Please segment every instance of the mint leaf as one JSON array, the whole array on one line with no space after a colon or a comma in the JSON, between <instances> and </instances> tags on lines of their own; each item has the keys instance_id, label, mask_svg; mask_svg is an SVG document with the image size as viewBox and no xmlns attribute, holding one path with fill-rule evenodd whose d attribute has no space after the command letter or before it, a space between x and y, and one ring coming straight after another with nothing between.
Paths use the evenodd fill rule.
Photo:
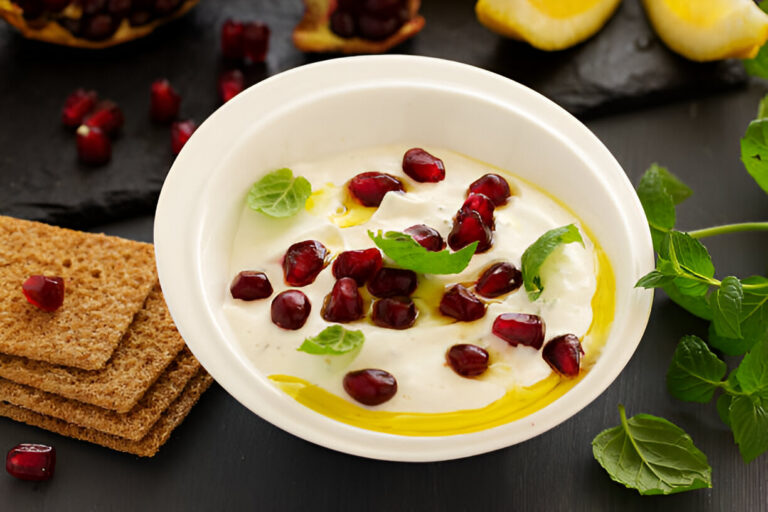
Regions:
<instances>
[{"instance_id":1,"label":"mint leaf","mask_svg":"<svg viewBox=\"0 0 768 512\"><path fill-rule=\"evenodd\" d=\"M741 338L737 339L721 336L715 331L714 327L710 325L709 341L711 345L729 355L740 355L750 350L755 343L768 338L768 296L765 289L759 293L749 290L743 290L742 308L740 318L740 324ZM742 285L762 285L768 283L768 278L760 276L752 276L742 280Z\"/></svg>"},{"instance_id":2,"label":"mint leaf","mask_svg":"<svg viewBox=\"0 0 768 512\"><path fill-rule=\"evenodd\" d=\"M742 338L741 329L741 321L742 303L744 295L741 282L735 276L728 276L721 281L721 286L710 296L710 303L713 314L713 324L716 332L719 336L738 339Z\"/></svg>"},{"instance_id":3,"label":"mint leaf","mask_svg":"<svg viewBox=\"0 0 768 512\"><path fill-rule=\"evenodd\" d=\"M768 95L767 95L761 99L759 103L757 115L756 119L758 120L768 118Z\"/></svg>"},{"instance_id":4,"label":"mint leaf","mask_svg":"<svg viewBox=\"0 0 768 512\"><path fill-rule=\"evenodd\" d=\"M474 242L458 251L452 253L448 249L437 252L429 251L418 243L409 235L401 232L391 231L384 233L380 231L376 234L368 230L368 235L382 252L402 268L425 274L454 274L463 271L469 263L477 248L478 242Z\"/></svg>"},{"instance_id":5,"label":"mint leaf","mask_svg":"<svg viewBox=\"0 0 768 512\"><path fill-rule=\"evenodd\" d=\"M671 395L680 400L705 403L710 401L727 371L727 365L710 351L705 342L696 336L684 336L678 344L667 374L667 387Z\"/></svg>"},{"instance_id":6,"label":"mint leaf","mask_svg":"<svg viewBox=\"0 0 768 512\"><path fill-rule=\"evenodd\" d=\"M768 449L768 397L756 395L737 395L732 397L729 409L728 416L733 433L734 439L745 462L750 462Z\"/></svg>"},{"instance_id":7,"label":"mint leaf","mask_svg":"<svg viewBox=\"0 0 768 512\"><path fill-rule=\"evenodd\" d=\"M545 233L526 249L522 256L522 271L524 285L530 299L535 300L540 296L543 291L543 286L540 274L540 269L544 262L552 253L560 245L577 242L584 246L583 240L577 227L573 223L565 226L550 230Z\"/></svg>"},{"instance_id":8,"label":"mint leaf","mask_svg":"<svg viewBox=\"0 0 768 512\"><path fill-rule=\"evenodd\" d=\"M768 194L768 119L755 120L750 123L744 136L741 140L741 159L747 170L760 187ZM765 45L760 51L760 53L767 52L765 60L768 61L768 49L767 51ZM764 62L764 65L768 65L768 62ZM768 77L768 73L762 76Z\"/></svg>"},{"instance_id":9,"label":"mint leaf","mask_svg":"<svg viewBox=\"0 0 768 512\"><path fill-rule=\"evenodd\" d=\"M286 167L272 172L264 176L251 187L247 200L250 208L270 216L279 218L292 216L303 208L312 191L310 182L301 176L294 177L292 171Z\"/></svg>"},{"instance_id":10,"label":"mint leaf","mask_svg":"<svg viewBox=\"0 0 768 512\"><path fill-rule=\"evenodd\" d=\"M681 429L665 419L646 414L639 414L627 420L623 406L619 405L621 424L598 434L592 442L594 457L607 472L613 480L646 495L671 494L691 490L711 487L711 469L704 454L695 447L691 438Z\"/></svg>"},{"instance_id":11,"label":"mint leaf","mask_svg":"<svg viewBox=\"0 0 768 512\"><path fill-rule=\"evenodd\" d=\"M653 270L638 280L634 287L640 287L648 289L661 287L672 282L674 278L674 276L664 274L657 270Z\"/></svg>"},{"instance_id":12,"label":"mint leaf","mask_svg":"<svg viewBox=\"0 0 768 512\"><path fill-rule=\"evenodd\" d=\"M727 394L729 393L725 393L720 396L716 402L716 407L718 415L723 423L731 428L730 415L730 411L729 411L732 401L733 395Z\"/></svg>"},{"instance_id":13,"label":"mint leaf","mask_svg":"<svg viewBox=\"0 0 768 512\"><path fill-rule=\"evenodd\" d=\"M666 234L660 246L659 255L660 259L669 261L674 269L681 275L673 281L683 295L698 296L705 295L709 288L709 284L700 281L713 278L715 269L706 247L697 240L685 233L672 230Z\"/></svg>"},{"instance_id":14,"label":"mint leaf","mask_svg":"<svg viewBox=\"0 0 768 512\"><path fill-rule=\"evenodd\" d=\"M359 330L353 331L348 330L339 325L333 325L326 328L317 335L313 337L306 338L302 344L297 350L316 355L338 355L347 353L356 349L362 345L364 341L364 336L363 332Z\"/></svg>"},{"instance_id":15,"label":"mint leaf","mask_svg":"<svg viewBox=\"0 0 768 512\"><path fill-rule=\"evenodd\" d=\"M760 49L755 57L751 59L745 59L742 61L745 69L749 75L750 75L762 78L768 78L768 45L764 45ZM764 11L765 9L761 4L761 7Z\"/></svg>"},{"instance_id":16,"label":"mint leaf","mask_svg":"<svg viewBox=\"0 0 768 512\"><path fill-rule=\"evenodd\" d=\"M687 311L700 318L710 321L712 320L712 310L705 296L691 296L682 294L675 283L671 282L662 286L663 289L667 294L671 300Z\"/></svg>"},{"instance_id":17,"label":"mint leaf","mask_svg":"<svg viewBox=\"0 0 768 512\"><path fill-rule=\"evenodd\" d=\"M752 394L765 394L768 398L768 339L764 339L754 345L750 351L743 358L736 371L736 378L740 387L745 393Z\"/></svg>"},{"instance_id":18,"label":"mint leaf","mask_svg":"<svg viewBox=\"0 0 768 512\"><path fill-rule=\"evenodd\" d=\"M642 177L637 187L637 193L647 217L653 239L654 247L658 252L659 245L665 233L674 228L676 220L675 206L690 196L693 191L665 168L653 163Z\"/></svg>"},{"instance_id":19,"label":"mint leaf","mask_svg":"<svg viewBox=\"0 0 768 512\"><path fill-rule=\"evenodd\" d=\"M745 338L737 339L723 337L717 334L713 324L710 324L708 334L708 341L711 346L727 355L734 356L743 355L751 348L755 341L753 340Z\"/></svg>"}]
</instances>

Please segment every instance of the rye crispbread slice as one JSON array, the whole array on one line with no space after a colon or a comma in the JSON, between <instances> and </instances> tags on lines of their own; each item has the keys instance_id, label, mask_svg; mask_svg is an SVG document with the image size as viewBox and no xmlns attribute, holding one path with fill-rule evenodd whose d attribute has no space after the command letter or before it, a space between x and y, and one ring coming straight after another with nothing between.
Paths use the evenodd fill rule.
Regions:
<instances>
[{"instance_id":1,"label":"rye crispbread slice","mask_svg":"<svg viewBox=\"0 0 768 512\"><path fill-rule=\"evenodd\" d=\"M159 285L155 285L142 308L137 314L111 358L103 369L92 371L55 365L28 359L0 354L0 377L70 399L123 413L131 410L184 346L184 342L176 329L165 303Z\"/></svg>"},{"instance_id":2,"label":"rye crispbread slice","mask_svg":"<svg viewBox=\"0 0 768 512\"><path fill-rule=\"evenodd\" d=\"M180 394L187 384L197 373L201 367L190 351L184 348L166 370L128 413L122 414L109 410L62 397L0 378L0 400L32 411L44 415L60 419L72 424L136 441L142 439L167 408Z\"/></svg>"},{"instance_id":3,"label":"rye crispbread slice","mask_svg":"<svg viewBox=\"0 0 768 512\"><path fill-rule=\"evenodd\" d=\"M110 358L136 313L141 307L157 279L152 245L101 234L84 233L0 215L0 352L61 365L90 370L101 369ZM63 305L53 313L43 311L29 304L22 293L22 283L33 274L55 275L65 278L65 296Z\"/></svg>"},{"instance_id":4,"label":"rye crispbread slice","mask_svg":"<svg viewBox=\"0 0 768 512\"><path fill-rule=\"evenodd\" d=\"M145 437L138 441L133 441L74 425L58 419L36 413L26 409L0 401L0 415L18 421L66 436L100 445L112 449L146 457L154 456L158 450L167 440L174 429L181 423L198 400L202 393L212 384L213 380L202 368L197 375L191 380L182 393L168 408L150 430Z\"/></svg>"}]
</instances>

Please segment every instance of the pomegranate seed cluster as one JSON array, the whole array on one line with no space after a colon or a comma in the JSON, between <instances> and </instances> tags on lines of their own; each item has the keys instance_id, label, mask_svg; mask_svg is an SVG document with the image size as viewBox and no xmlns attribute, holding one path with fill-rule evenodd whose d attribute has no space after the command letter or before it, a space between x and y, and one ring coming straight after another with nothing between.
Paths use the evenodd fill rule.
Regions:
<instances>
[{"instance_id":1,"label":"pomegranate seed cluster","mask_svg":"<svg viewBox=\"0 0 768 512\"><path fill-rule=\"evenodd\" d=\"M406 0L339 0L336 10L330 16L330 28L338 36L344 38L360 37L365 39L377 41L385 39L398 31L402 25L411 18Z\"/></svg>"}]
</instances>

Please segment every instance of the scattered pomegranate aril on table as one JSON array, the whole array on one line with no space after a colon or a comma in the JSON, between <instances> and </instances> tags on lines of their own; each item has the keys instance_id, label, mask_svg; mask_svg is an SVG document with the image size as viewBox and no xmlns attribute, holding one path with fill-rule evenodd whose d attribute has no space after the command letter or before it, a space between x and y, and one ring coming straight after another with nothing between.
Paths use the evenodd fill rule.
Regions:
<instances>
[{"instance_id":1,"label":"scattered pomegranate aril on table","mask_svg":"<svg viewBox=\"0 0 768 512\"><path fill-rule=\"evenodd\" d=\"M66 98L62 113L62 123L69 128L75 128L80 125L85 117L94 107L98 99L96 91L87 91L83 89L77 89Z\"/></svg>"},{"instance_id":2,"label":"scattered pomegranate aril on table","mask_svg":"<svg viewBox=\"0 0 768 512\"><path fill-rule=\"evenodd\" d=\"M24 443L16 446L7 453L6 460L6 471L11 475L21 480L34 481L45 481L51 479L54 475L56 460L56 451L54 447L41 444Z\"/></svg>"},{"instance_id":3,"label":"scattered pomegranate aril on table","mask_svg":"<svg viewBox=\"0 0 768 512\"><path fill-rule=\"evenodd\" d=\"M221 31L221 48L222 58L234 60L240 60L244 57L243 38L243 23L232 19L227 19L222 26Z\"/></svg>"},{"instance_id":4,"label":"scattered pomegranate aril on table","mask_svg":"<svg viewBox=\"0 0 768 512\"><path fill-rule=\"evenodd\" d=\"M487 251L492 245L492 240L493 236L492 231L483 221L479 213L473 210L461 209L454 219L452 229L448 236L448 245L455 251L460 249L476 241L479 242L475 253L481 253Z\"/></svg>"},{"instance_id":5,"label":"scattered pomegranate aril on table","mask_svg":"<svg viewBox=\"0 0 768 512\"><path fill-rule=\"evenodd\" d=\"M234 278L230 286L230 292L233 298L248 301L266 298L272 294L273 289L269 280L264 272L254 271L241 271Z\"/></svg>"},{"instance_id":6,"label":"scattered pomegranate aril on table","mask_svg":"<svg viewBox=\"0 0 768 512\"><path fill-rule=\"evenodd\" d=\"M348 189L351 195L360 202L363 206L372 207L378 207L381 203L386 193L391 192L404 192L404 187L401 181L397 178L389 174L378 172L365 172L357 175L348 182Z\"/></svg>"},{"instance_id":7,"label":"scattered pomegranate aril on table","mask_svg":"<svg viewBox=\"0 0 768 512\"><path fill-rule=\"evenodd\" d=\"M152 120L159 123L167 123L171 122L177 118L179 113L181 101L181 97L167 79L159 79L151 84L150 91L150 115Z\"/></svg>"},{"instance_id":8,"label":"scattered pomegranate aril on table","mask_svg":"<svg viewBox=\"0 0 768 512\"><path fill-rule=\"evenodd\" d=\"M307 241L298 242L290 246L284 255L282 264L285 282L289 285L298 287L307 285L313 282L326 265L326 260L329 254L327 248L319 242L314 240L305 240Z\"/></svg>"},{"instance_id":9,"label":"scattered pomegranate aril on table","mask_svg":"<svg viewBox=\"0 0 768 512\"><path fill-rule=\"evenodd\" d=\"M442 160L434 156L420 148L412 148L405 153L403 158L402 167L404 173L413 179L418 182L430 182L432 183L442 181L445 177L445 168Z\"/></svg>"},{"instance_id":10,"label":"scattered pomegranate aril on table","mask_svg":"<svg viewBox=\"0 0 768 512\"><path fill-rule=\"evenodd\" d=\"M374 296L380 298L387 298L397 296L410 296L416 289L418 282L416 273L410 270L384 267L377 271L369 280L367 284L368 291Z\"/></svg>"},{"instance_id":11,"label":"scattered pomegranate aril on table","mask_svg":"<svg viewBox=\"0 0 768 512\"><path fill-rule=\"evenodd\" d=\"M496 206L501 206L507 203L507 201L511 194L508 182L502 177L497 174L490 173L481 177L471 184L468 189L468 194L477 193L485 195L493 201Z\"/></svg>"},{"instance_id":12,"label":"scattered pomegranate aril on table","mask_svg":"<svg viewBox=\"0 0 768 512\"><path fill-rule=\"evenodd\" d=\"M356 283L354 279L348 277L343 277L335 283L331 292L326 296L321 314L322 318L330 322L345 323L360 319L364 316L363 307L363 302Z\"/></svg>"},{"instance_id":13,"label":"scattered pomegranate aril on table","mask_svg":"<svg viewBox=\"0 0 768 512\"><path fill-rule=\"evenodd\" d=\"M541 348L544 339L546 327L544 321L538 315L519 313L506 313L500 315L495 319L492 329L493 334L507 342L512 346L523 345L531 347L537 350Z\"/></svg>"},{"instance_id":14,"label":"scattered pomegranate aril on table","mask_svg":"<svg viewBox=\"0 0 768 512\"><path fill-rule=\"evenodd\" d=\"M547 363L558 373L563 376L569 377L573 377L577 376L580 370L581 357L584 353L579 338L572 334L566 334L557 337L547 342L543 349L542 356Z\"/></svg>"},{"instance_id":15,"label":"scattered pomegranate aril on table","mask_svg":"<svg viewBox=\"0 0 768 512\"><path fill-rule=\"evenodd\" d=\"M287 290L277 295L273 300L271 304L271 318L273 323L279 327L290 330L296 330L301 328L305 323L311 311L311 304L308 298L303 292L296 290Z\"/></svg>"},{"instance_id":16,"label":"scattered pomegranate aril on table","mask_svg":"<svg viewBox=\"0 0 768 512\"><path fill-rule=\"evenodd\" d=\"M111 142L109 137L99 127L90 127L84 124L77 129L76 136L76 144L80 161L86 164L93 165L104 165L111 159Z\"/></svg>"},{"instance_id":17,"label":"scattered pomegranate aril on table","mask_svg":"<svg viewBox=\"0 0 768 512\"><path fill-rule=\"evenodd\" d=\"M244 74L239 70L229 70L221 73L218 79L218 88L220 99L225 103L227 102L244 90L245 84Z\"/></svg>"},{"instance_id":18,"label":"scattered pomegranate aril on table","mask_svg":"<svg viewBox=\"0 0 768 512\"><path fill-rule=\"evenodd\" d=\"M473 321L482 318L485 314L485 304L481 301L465 287L462 285L458 284L451 287L443 296L440 302L439 308L442 314L465 322Z\"/></svg>"},{"instance_id":19,"label":"scattered pomegranate aril on table","mask_svg":"<svg viewBox=\"0 0 768 512\"><path fill-rule=\"evenodd\" d=\"M103 132L113 138L120 130L124 123L124 116L122 111L116 103L108 100L104 100L97 103L90 114L86 116L83 124L92 128L98 128Z\"/></svg>"},{"instance_id":20,"label":"scattered pomegranate aril on table","mask_svg":"<svg viewBox=\"0 0 768 512\"><path fill-rule=\"evenodd\" d=\"M458 344L452 346L446 353L446 359L451 368L458 374L464 377L474 377L482 374L488 369L489 363L489 355L486 350L476 345L468 344Z\"/></svg>"},{"instance_id":21,"label":"scattered pomegranate aril on table","mask_svg":"<svg viewBox=\"0 0 768 512\"><path fill-rule=\"evenodd\" d=\"M478 213L485 224L492 230L495 228L494 216L495 205L492 200L483 194L479 193L471 193L464 202L461 209L472 210Z\"/></svg>"},{"instance_id":22,"label":"scattered pomegranate aril on table","mask_svg":"<svg viewBox=\"0 0 768 512\"><path fill-rule=\"evenodd\" d=\"M268 25L260 22L248 22L243 25L242 39L243 43L243 52L245 57L253 63L264 63L269 47L270 29Z\"/></svg>"},{"instance_id":23,"label":"scattered pomegranate aril on table","mask_svg":"<svg viewBox=\"0 0 768 512\"><path fill-rule=\"evenodd\" d=\"M492 265L483 271L475 286L475 290L480 296L488 298L494 298L511 292L519 288L522 284L523 280L521 271L511 264L506 262L500 262Z\"/></svg>"},{"instance_id":24,"label":"scattered pomegranate aril on table","mask_svg":"<svg viewBox=\"0 0 768 512\"><path fill-rule=\"evenodd\" d=\"M392 297L377 300L374 302L372 312L372 320L375 325L386 328L402 330L412 327L415 322L417 314L417 310L413 301L408 297Z\"/></svg>"},{"instance_id":25,"label":"scattered pomegranate aril on table","mask_svg":"<svg viewBox=\"0 0 768 512\"><path fill-rule=\"evenodd\" d=\"M22 283L22 291L28 302L33 305L48 312L52 312L60 308L63 303L65 292L64 278L56 276L31 275Z\"/></svg>"},{"instance_id":26,"label":"scattered pomegranate aril on table","mask_svg":"<svg viewBox=\"0 0 768 512\"><path fill-rule=\"evenodd\" d=\"M195 122L191 120L186 120L172 123L171 128L171 145L172 151L176 156L180 153L183 147L197 128Z\"/></svg>"},{"instance_id":27,"label":"scattered pomegranate aril on table","mask_svg":"<svg viewBox=\"0 0 768 512\"><path fill-rule=\"evenodd\" d=\"M418 243L429 251L438 252L444 249L446 244L439 232L432 228L423 224L419 224L407 228L404 232L409 235Z\"/></svg>"},{"instance_id":28,"label":"scattered pomegranate aril on table","mask_svg":"<svg viewBox=\"0 0 768 512\"><path fill-rule=\"evenodd\" d=\"M397 393L397 383L395 377L388 372L378 369L362 369L364 370L353 371L346 374L343 380L343 386L346 392L355 400L366 405L372 406L379 405L391 399Z\"/></svg>"},{"instance_id":29,"label":"scattered pomegranate aril on table","mask_svg":"<svg viewBox=\"0 0 768 512\"><path fill-rule=\"evenodd\" d=\"M378 248L370 248L370 249L345 251L338 255L334 261L332 267L332 271L335 278L339 279L345 277L349 277L354 279L358 286L363 286L370 277L382 267L382 257Z\"/></svg>"}]
</instances>

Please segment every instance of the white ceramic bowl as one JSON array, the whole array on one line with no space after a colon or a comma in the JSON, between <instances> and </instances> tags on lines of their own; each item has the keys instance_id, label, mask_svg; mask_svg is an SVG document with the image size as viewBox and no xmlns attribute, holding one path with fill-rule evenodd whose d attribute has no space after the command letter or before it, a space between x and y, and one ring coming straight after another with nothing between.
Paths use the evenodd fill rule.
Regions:
<instances>
[{"instance_id":1,"label":"white ceramic bowl","mask_svg":"<svg viewBox=\"0 0 768 512\"><path fill-rule=\"evenodd\" d=\"M259 416L294 435L335 450L372 458L403 461L433 461L464 457L513 445L550 429L577 413L610 385L629 360L641 338L650 313L652 292L633 288L635 281L654 266L651 240L643 210L628 179L614 157L584 125L546 98L511 80L471 66L430 58L406 56L375 56L337 59L300 67L265 80L224 105L202 124L177 158L164 184L156 213L154 238L160 279L172 316L189 347L207 370L234 397ZM308 409L282 392L250 364L227 324L221 307L229 282L229 256L238 220L249 186L267 170L349 150L392 143L444 147L506 169L538 185L566 203L591 229L612 262L616 278L616 315L604 352L587 376L562 398L521 420L476 433L442 437L410 437L379 433L339 423Z\"/></svg>"}]
</instances>

